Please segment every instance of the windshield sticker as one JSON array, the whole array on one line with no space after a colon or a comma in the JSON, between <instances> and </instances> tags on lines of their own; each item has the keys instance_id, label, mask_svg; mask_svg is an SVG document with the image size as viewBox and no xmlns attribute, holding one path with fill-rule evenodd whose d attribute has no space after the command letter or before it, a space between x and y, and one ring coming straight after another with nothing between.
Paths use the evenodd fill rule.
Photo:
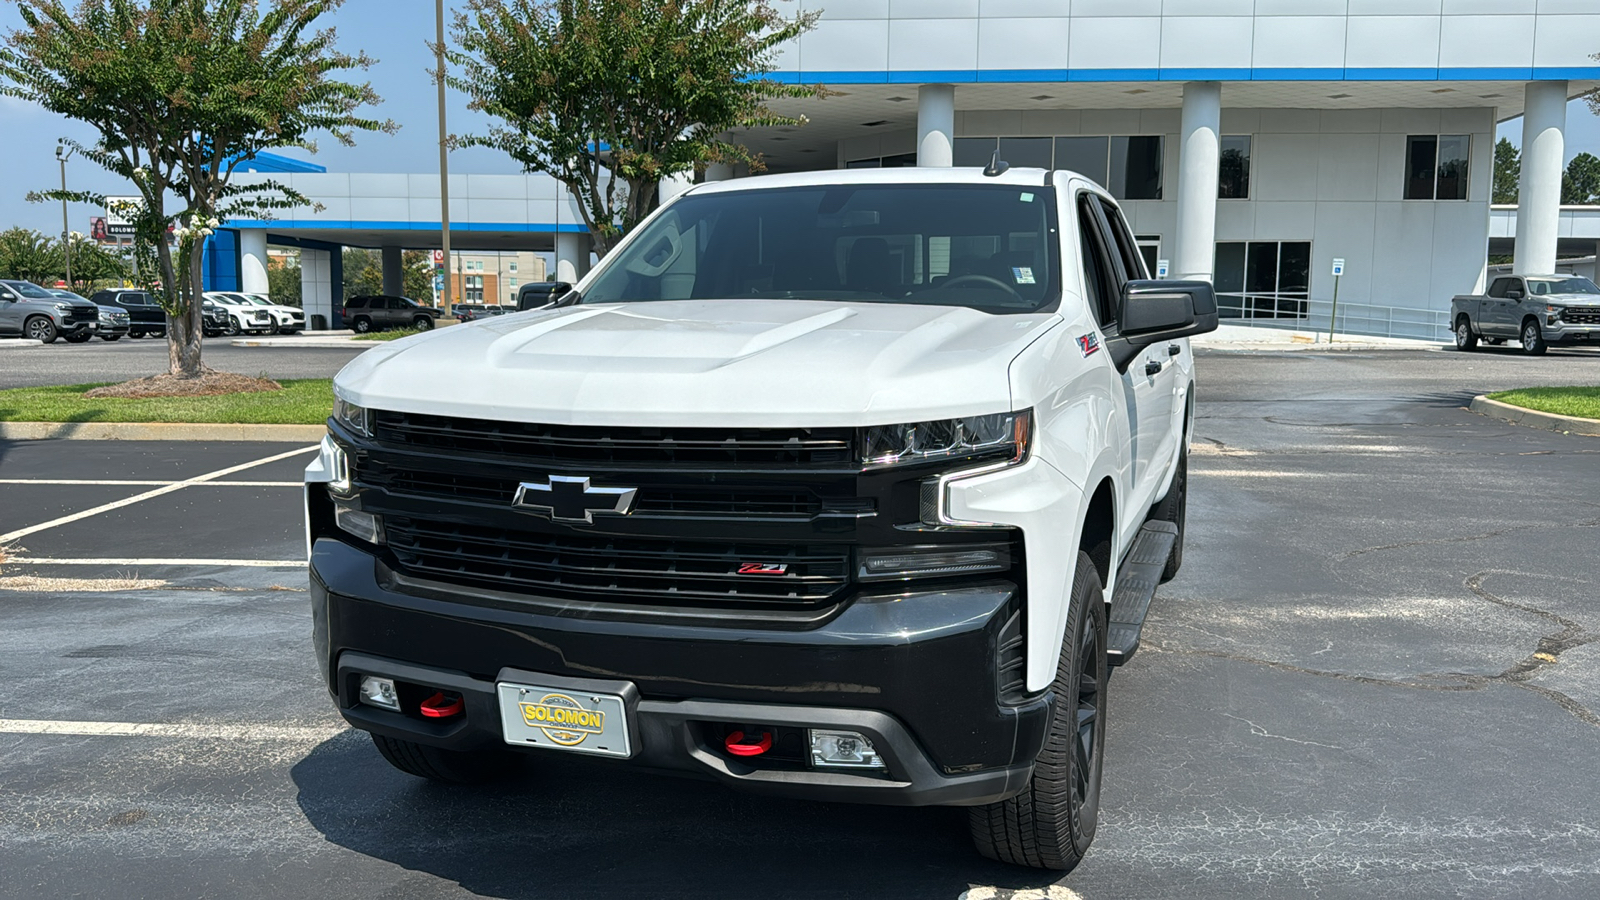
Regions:
<instances>
[{"instance_id":1,"label":"windshield sticker","mask_svg":"<svg viewBox=\"0 0 1600 900\"><path fill-rule=\"evenodd\" d=\"M1077 342L1084 357L1088 357L1099 351L1100 345L1097 333L1089 333L1076 338Z\"/></svg>"},{"instance_id":2,"label":"windshield sticker","mask_svg":"<svg viewBox=\"0 0 1600 900\"><path fill-rule=\"evenodd\" d=\"M1011 269L1016 284L1036 284L1035 279L1031 267L1014 267Z\"/></svg>"},{"instance_id":3,"label":"windshield sticker","mask_svg":"<svg viewBox=\"0 0 1600 900\"><path fill-rule=\"evenodd\" d=\"M1029 192L1023 192L1020 196L1020 201L1030 203L1034 201L1034 194Z\"/></svg>"}]
</instances>

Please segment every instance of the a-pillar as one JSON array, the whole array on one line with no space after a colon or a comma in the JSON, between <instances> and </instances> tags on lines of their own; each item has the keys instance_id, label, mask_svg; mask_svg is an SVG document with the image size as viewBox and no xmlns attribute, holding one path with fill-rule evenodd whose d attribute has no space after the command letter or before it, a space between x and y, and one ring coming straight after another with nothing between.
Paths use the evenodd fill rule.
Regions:
<instances>
[{"instance_id":1,"label":"a-pillar","mask_svg":"<svg viewBox=\"0 0 1600 900\"><path fill-rule=\"evenodd\" d=\"M402 248L398 247L384 246L381 250L381 260L382 290L385 295L394 296L404 296L404 276Z\"/></svg>"},{"instance_id":2,"label":"a-pillar","mask_svg":"<svg viewBox=\"0 0 1600 900\"><path fill-rule=\"evenodd\" d=\"M333 287L332 252L326 249L302 248L300 252L302 307L306 316L308 331L319 318L325 327L335 328L342 327L343 323L335 319L334 311Z\"/></svg>"},{"instance_id":3,"label":"a-pillar","mask_svg":"<svg viewBox=\"0 0 1600 900\"><path fill-rule=\"evenodd\" d=\"M1172 274L1176 279L1212 281L1214 274L1216 215L1219 188L1221 87L1219 82L1189 82L1184 85L1179 156L1177 211L1177 226Z\"/></svg>"},{"instance_id":4,"label":"a-pillar","mask_svg":"<svg viewBox=\"0 0 1600 900\"><path fill-rule=\"evenodd\" d=\"M1517 227L1513 271L1520 275L1553 274L1557 257L1561 193L1565 159L1565 130L1568 81L1542 81L1526 84L1525 97Z\"/></svg>"},{"instance_id":5,"label":"a-pillar","mask_svg":"<svg viewBox=\"0 0 1600 900\"><path fill-rule=\"evenodd\" d=\"M556 263L554 281L575 284L589 270L589 237L586 233L570 232L557 232L555 242L555 251Z\"/></svg>"},{"instance_id":6,"label":"a-pillar","mask_svg":"<svg viewBox=\"0 0 1600 900\"><path fill-rule=\"evenodd\" d=\"M257 293L265 295L269 293L269 281L267 267L267 235L263 229L239 229L240 263L240 290L245 293Z\"/></svg>"},{"instance_id":7,"label":"a-pillar","mask_svg":"<svg viewBox=\"0 0 1600 900\"><path fill-rule=\"evenodd\" d=\"M917 150L917 165L923 167L951 167L953 163L953 145L955 126L955 89L953 85L943 84L920 85L918 93Z\"/></svg>"}]
</instances>

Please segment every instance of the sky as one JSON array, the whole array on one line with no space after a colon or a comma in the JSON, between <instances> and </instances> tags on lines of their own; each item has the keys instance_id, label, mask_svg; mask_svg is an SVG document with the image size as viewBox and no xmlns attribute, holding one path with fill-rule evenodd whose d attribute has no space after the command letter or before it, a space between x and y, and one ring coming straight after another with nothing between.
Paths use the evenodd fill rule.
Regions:
<instances>
[{"instance_id":1,"label":"sky","mask_svg":"<svg viewBox=\"0 0 1600 900\"><path fill-rule=\"evenodd\" d=\"M437 173L437 93L426 71L433 59L425 44L433 38L435 25L430 6L425 0L349 0L332 18L343 50L364 50L379 61L365 74L384 102L370 112L377 118L390 118L400 126L395 135L359 134L355 148L343 147L329 137L320 138L318 154L288 151L284 154L309 159L334 171ZM60 203L28 203L24 198L29 191L59 187L60 171L54 157L56 141L64 135L89 144L95 137L93 130L12 98L0 97L0 230L16 224L54 234L61 229ZM1600 120L1576 100L1568 109L1568 158L1580 152L1600 153ZM477 148L451 152L450 165L452 173L518 173L520 167L499 151ZM131 192L128 186L84 160L68 161L68 187L115 194ZM465 96L451 90L447 96L447 120L452 133L467 133L482 127L486 119L467 110ZM89 217L102 212L85 204L72 204L68 209L72 230L87 231ZM9 31L22 23L12 3L0 3L0 31ZM1500 134L1520 144L1520 119L1500 125ZM457 4L446 0L446 15Z\"/></svg>"}]
</instances>

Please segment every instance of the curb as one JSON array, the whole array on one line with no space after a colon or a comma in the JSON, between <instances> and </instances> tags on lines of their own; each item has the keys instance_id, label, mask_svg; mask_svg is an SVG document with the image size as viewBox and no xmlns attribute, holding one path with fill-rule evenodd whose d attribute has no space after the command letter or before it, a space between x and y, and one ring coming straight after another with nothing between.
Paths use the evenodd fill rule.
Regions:
<instances>
[{"instance_id":1,"label":"curb","mask_svg":"<svg viewBox=\"0 0 1600 900\"><path fill-rule=\"evenodd\" d=\"M69 423L25 422L0 422L0 440L38 440L57 439L80 440L262 442L317 443L327 433L324 425L138 423L73 422Z\"/></svg>"},{"instance_id":2,"label":"curb","mask_svg":"<svg viewBox=\"0 0 1600 900\"><path fill-rule=\"evenodd\" d=\"M1575 417L1536 411L1493 400L1483 394L1473 398L1467 409L1481 415L1529 427L1561 433L1600 437L1600 420Z\"/></svg>"},{"instance_id":3,"label":"curb","mask_svg":"<svg viewBox=\"0 0 1600 900\"><path fill-rule=\"evenodd\" d=\"M46 346L41 342L24 338L0 340L0 350L17 349L17 350L42 347Z\"/></svg>"},{"instance_id":4,"label":"curb","mask_svg":"<svg viewBox=\"0 0 1600 900\"><path fill-rule=\"evenodd\" d=\"M264 347L291 348L357 347L376 346L383 342L368 342L356 341L352 338L331 338L313 338L304 340L284 339L237 339L230 341L230 346L259 348Z\"/></svg>"}]
</instances>

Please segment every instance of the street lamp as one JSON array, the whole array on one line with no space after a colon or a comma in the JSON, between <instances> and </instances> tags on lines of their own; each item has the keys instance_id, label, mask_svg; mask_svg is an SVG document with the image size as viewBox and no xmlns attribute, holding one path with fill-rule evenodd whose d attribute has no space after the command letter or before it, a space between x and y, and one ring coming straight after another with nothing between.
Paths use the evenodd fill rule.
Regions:
<instances>
[{"instance_id":1,"label":"street lamp","mask_svg":"<svg viewBox=\"0 0 1600 900\"><path fill-rule=\"evenodd\" d=\"M71 240L66 193L66 179L65 166L67 161L76 150L65 147L63 143L58 143L55 154L60 165L63 221L62 244L65 257L65 270L67 289L72 290L73 282L71 270Z\"/></svg>"}]
</instances>

